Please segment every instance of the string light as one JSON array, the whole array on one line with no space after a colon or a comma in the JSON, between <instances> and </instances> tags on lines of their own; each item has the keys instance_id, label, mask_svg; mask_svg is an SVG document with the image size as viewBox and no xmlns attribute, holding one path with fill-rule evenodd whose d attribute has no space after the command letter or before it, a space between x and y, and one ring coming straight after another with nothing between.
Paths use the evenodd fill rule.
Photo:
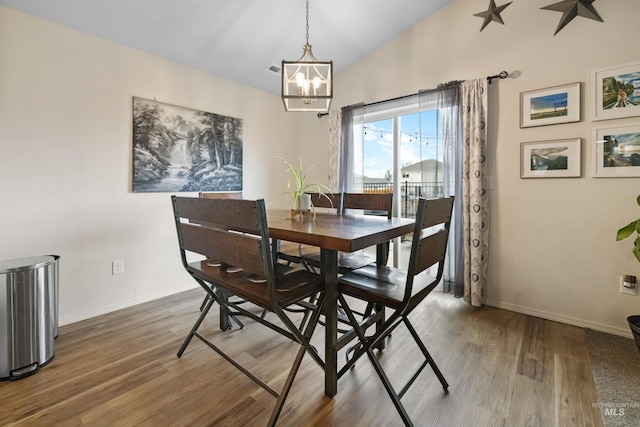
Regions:
<instances>
[{"instance_id":1,"label":"string light","mask_svg":"<svg viewBox=\"0 0 640 427\"><path fill-rule=\"evenodd\" d=\"M434 133L421 133L417 131L415 132L401 132L401 136L408 137L410 143L417 142L426 141L426 145L429 145L429 139L438 139L438 135ZM380 131L380 139L384 139L385 135L393 135L393 131L386 131L382 129L376 129L368 126L364 126L364 135L367 135L367 130L374 134Z\"/></svg>"}]
</instances>

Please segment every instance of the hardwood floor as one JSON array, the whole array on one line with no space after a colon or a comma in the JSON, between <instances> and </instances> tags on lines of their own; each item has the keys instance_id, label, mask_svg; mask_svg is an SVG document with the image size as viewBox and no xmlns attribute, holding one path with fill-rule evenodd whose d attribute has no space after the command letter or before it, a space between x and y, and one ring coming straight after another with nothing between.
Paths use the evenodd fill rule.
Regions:
<instances>
[{"instance_id":1,"label":"hardwood floor","mask_svg":"<svg viewBox=\"0 0 640 427\"><path fill-rule=\"evenodd\" d=\"M20 380L0 382L0 426L264 426L276 400L198 340L194 340L180 359L175 354L197 316L204 292L193 290L60 328L60 334L55 343L56 357L36 374ZM427 367L402 400L416 426L603 426L600 410L593 405L597 400L582 329L489 307L475 309L448 295L433 293L411 318L449 383L449 394L445 394L432 371ZM283 426L398 426L402 423L368 360L363 359L339 381L339 394L331 400L323 394L324 379L319 367L306 356L278 422ZM218 331L217 312L210 314L201 329L271 385L281 385L297 348L273 332L247 319L244 330ZM402 381L419 361L417 348L405 345L411 341L407 331L400 327L391 337L381 358L389 375ZM314 342L321 347L323 330L319 330Z\"/></svg>"}]
</instances>

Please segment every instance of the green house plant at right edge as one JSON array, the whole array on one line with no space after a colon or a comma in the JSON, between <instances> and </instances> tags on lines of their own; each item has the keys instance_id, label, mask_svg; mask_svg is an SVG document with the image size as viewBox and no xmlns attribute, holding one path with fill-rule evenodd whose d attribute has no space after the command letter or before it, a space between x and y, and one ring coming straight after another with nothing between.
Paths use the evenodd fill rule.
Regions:
<instances>
[{"instance_id":1,"label":"green house plant at right edge","mask_svg":"<svg viewBox=\"0 0 640 427\"><path fill-rule=\"evenodd\" d=\"M639 263L640 261L640 218L635 220L624 227L618 230L616 240L619 241L627 238L631 236L635 236L634 245L632 251ZM632 315L627 318L628 323L631 330L637 346L640 352L640 315ZM640 207L640 196L635 200Z\"/></svg>"}]
</instances>

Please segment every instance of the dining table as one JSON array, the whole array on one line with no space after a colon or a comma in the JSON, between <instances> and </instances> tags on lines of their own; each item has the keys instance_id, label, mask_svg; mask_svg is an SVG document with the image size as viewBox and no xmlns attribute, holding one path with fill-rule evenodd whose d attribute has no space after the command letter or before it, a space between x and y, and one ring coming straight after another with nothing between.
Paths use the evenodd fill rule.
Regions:
<instances>
[{"instance_id":1,"label":"dining table","mask_svg":"<svg viewBox=\"0 0 640 427\"><path fill-rule=\"evenodd\" d=\"M278 209L267 209L267 219L270 238L274 240L288 241L318 247L321 251L321 273L324 278L325 288L325 394L330 397L336 396L338 389L338 352L340 348L338 340L338 266L339 252L354 252L376 245L376 262L383 265L387 263L389 247L386 242L414 231L414 219L350 213L340 214L333 212L317 212L306 216L292 215L292 210Z\"/></svg>"}]
</instances>

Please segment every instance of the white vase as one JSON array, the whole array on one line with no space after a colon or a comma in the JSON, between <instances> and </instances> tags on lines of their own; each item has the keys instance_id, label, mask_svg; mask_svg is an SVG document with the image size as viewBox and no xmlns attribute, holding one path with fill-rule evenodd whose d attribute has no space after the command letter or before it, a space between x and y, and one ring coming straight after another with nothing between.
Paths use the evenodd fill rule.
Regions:
<instances>
[{"instance_id":1,"label":"white vase","mask_svg":"<svg viewBox=\"0 0 640 427\"><path fill-rule=\"evenodd\" d=\"M303 194L298 196L298 210L301 211L309 211L311 208L311 195L309 194Z\"/></svg>"}]
</instances>

